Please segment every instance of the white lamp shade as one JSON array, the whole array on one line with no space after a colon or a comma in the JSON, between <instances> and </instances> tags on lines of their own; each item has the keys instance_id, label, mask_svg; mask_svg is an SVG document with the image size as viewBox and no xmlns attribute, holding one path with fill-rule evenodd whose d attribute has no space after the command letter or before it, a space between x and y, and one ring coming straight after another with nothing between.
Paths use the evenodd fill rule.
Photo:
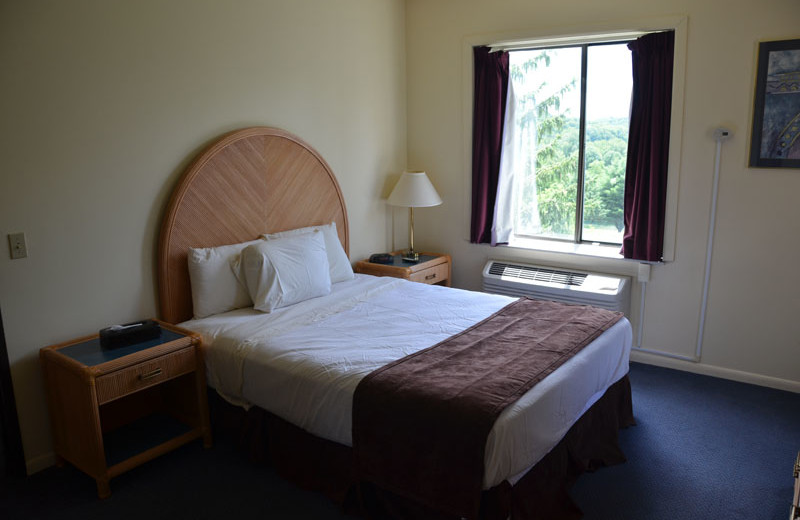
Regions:
<instances>
[{"instance_id":1,"label":"white lamp shade","mask_svg":"<svg viewBox=\"0 0 800 520\"><path fill-rule=\"evenodd\" d=\"M428 178L425 172L404 172L392 191L388 199L388 203L393 206L412 207L428 207L442 204L442 200L434 187Z\"/></svg>"}]
</instances>

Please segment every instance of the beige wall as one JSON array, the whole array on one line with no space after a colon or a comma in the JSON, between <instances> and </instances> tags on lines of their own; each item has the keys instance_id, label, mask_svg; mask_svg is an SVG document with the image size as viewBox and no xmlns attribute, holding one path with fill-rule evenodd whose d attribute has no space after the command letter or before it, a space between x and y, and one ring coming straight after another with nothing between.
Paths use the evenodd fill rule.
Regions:
<instances>
[{"instance_id":1,"label":"beige wall","mask_svg":"<svg viewBox=\"0 0 800 520\"><path fill-rule=\"evenodd\" d=\"M155 0L113 1L56 0L0 3L0 233L4 245L8 232L26 232L30 257L11 261L5 245L0 256L0 300L28 468L37 469L51 462L51 440L37 356L40 347L97 331L102 326L156 315L154 260L157 229L167 197L187 162L216 136L241 126L260 125L279 126L299 135L323 154L337 175L348 206L353 259L390 247L391 216L380 196L387 174L403 171L406 157L405 16L402 0L234 0Z\"/></svg>"},{"instance_id":2,"label":"beige wall","mask_svg":"<svg viewBox=\"0 0 800 520\"><path fill-rule=\"evenodd\" d=\"M800 391L800 272L797 267L800 256L800 204L796 203L800 185L800 170L747 168L749 132L758 41L799 38L800 4L795 0L655 0L647 2L628 0L546 2L507 0L407 0L408 145L409 166L426 170L444 198L444 205L415 212L417 246L446 251L454 257L454 285L472 289L480 288L480 272L487 258L510 258L622 273L635 273L636 264L473 245L466 241L470 166L463 136L472 119L463 86L472 73L462 58L470 43L488 43L501 35L536 36L614 28L637 29L655 19L688 17L687 29L683 119L680 129L682 155L678 158L679 175L675 262L653 268L647 289L642 347L682 356L694 356L697 340L715 153L712 129L722 124L736 133L723 147L716 232L702 360L698 364L636 353L634 359ZM634 325L638 324L639 287L634 292Z\"/></svg>"}]
</instances>

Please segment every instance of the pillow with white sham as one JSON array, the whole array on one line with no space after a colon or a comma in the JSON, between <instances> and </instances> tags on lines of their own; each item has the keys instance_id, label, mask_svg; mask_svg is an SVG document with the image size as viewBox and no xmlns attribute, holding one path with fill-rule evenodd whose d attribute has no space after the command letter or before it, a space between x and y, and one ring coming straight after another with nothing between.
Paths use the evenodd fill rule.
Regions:
<instances>
[{"instance_id":1,"label":"pillow with white sham","mask_svg":"<svg viewBox=\"0 0 800 520\"><path fill-rule=\"evenodd\" d=\"M329 265L322 231L271 239L249 246L242 251L240 262L240 272L244 278L255 309L268 313L275 309L287 306L330 293L331 285Z\"/></svg>"},{"instance_id":2,"label":"pillow with white sham","mask_svg":"<svg viewBox=\"0 0 800 520\"><path fill-rule=\"evenodd\" d=\"M317 230L322 232L324 239L330 270L330 278L332 283L353 279L354 275L351 263L340 242L335 221L326 225L312 226L263 235L265 239L269 240L308 233Z\"/></svg>"},{"instance_id":3,"label":"pillow with white sham","mask_svg":"<svg viewBox=\"0 0 800 520\"><path fill-rule=\"evenodd\" d=\"M231 268L231 262L247 247L264 241L263 238L251 241L235 244L206 248L189 248L188 257L188 268L190 279L194 319L197 319L239 308L251 306L252 302L246 287L240 282Z\"/></svg>"}]
</instances>

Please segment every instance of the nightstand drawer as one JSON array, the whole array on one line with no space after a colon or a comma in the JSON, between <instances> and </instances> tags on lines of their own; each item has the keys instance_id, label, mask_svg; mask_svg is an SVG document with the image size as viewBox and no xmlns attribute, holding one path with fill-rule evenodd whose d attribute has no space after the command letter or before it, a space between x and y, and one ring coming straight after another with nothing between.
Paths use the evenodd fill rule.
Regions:
<instances>
[{"instance_id":1,"label":"nightstand drawer","mask_svg":"<svg viewBox=\"0 0 800 520\"><path fill-rule=\"evenodd\" d=\"M449 263L444 263L439 265L414 273L409 276L409 280L416 282L420 282L430 284L435 284L440 282L449 278Z\"/></svg>"},{"instance_id":2,"label":"nightstand drawer","mask_svg":"<svg viewBox=\"0 0 800 520\"><path fill-rule=\"evenodd\" d=\"M96 385L98 404L102 404L180 375L194 371L196 367L195 347L189 347L125 369L97 378Z\"/></svg>"}]
</instances>

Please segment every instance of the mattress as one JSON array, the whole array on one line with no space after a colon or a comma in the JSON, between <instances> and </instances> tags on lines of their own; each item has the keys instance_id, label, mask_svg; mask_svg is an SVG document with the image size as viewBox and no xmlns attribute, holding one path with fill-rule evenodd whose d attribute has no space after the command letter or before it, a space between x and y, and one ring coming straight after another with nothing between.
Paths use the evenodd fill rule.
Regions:
<instances>
[{"instance_id":1,"label":"mattress","mask_svg":"<svg viewBox=\"0 0 800 520\"><path fill-rule=\"evenodd\" d=\"M359 274L352 280L334 284L330 294L265 314L250 307L180 324L203 335L208 382L224 399L241 406L258 406L319 437L351 447L352 396L359 381L370 372L390 362L433 345L490 316L516 298ZM501 413L488 437L485 453L484 488L488 489L506 480L513 484L533 465L548 453L580 416L600 398L608 387L627 374L632 337L630 322L623 318Z\"/></svg>"}]
</instances>

